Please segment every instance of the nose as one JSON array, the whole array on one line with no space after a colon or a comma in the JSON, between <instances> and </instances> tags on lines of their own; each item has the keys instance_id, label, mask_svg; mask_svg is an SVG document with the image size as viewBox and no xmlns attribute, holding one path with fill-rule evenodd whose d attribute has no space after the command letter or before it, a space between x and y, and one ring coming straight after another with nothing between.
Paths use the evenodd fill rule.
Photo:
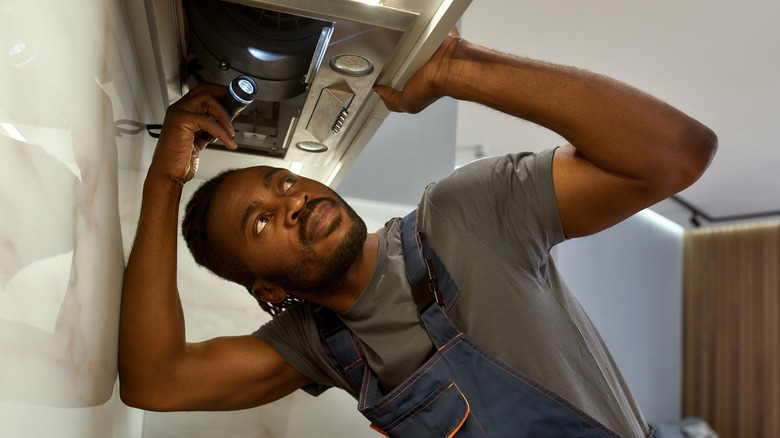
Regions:
<instances>
[{"instance_id":1,"label":"nose","mask_svg":"<svg viewBox=\"0 0 780 438\"><path fill-rule=\"evenodd\" d=\"M289 226L293 226L297 224L297 222L309 201L310 197L306 192L298 192L294 194L286 196L287 202L287 210L285 216L285 223Z\"/></svg>"}]
</instances>

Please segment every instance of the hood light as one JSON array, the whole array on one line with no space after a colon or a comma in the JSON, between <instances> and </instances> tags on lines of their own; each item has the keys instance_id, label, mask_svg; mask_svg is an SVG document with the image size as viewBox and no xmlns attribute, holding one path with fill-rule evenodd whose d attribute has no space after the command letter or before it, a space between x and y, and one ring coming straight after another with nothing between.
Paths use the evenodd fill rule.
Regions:
<instances>
[{"instance_id":1,"label":"hood light","mask_svg":"<svg viewBox=\"0 0 780 438\"><path fill-rule=\"evenodd\" d=\"M332 69L337 72L343 75L356 77L369 75L373 71L374 67L373 63L363 56L352 54L343 54L331 58L330 63Z\"/></svg>"},{"instance_id":2,"label":"hood light","mask_svg":"<svg viewBox=\"0 0 780 438\"><path fill-rule=\"evenodd\" d=\"M296 144L297 148L303 151L308 152L318 153L327 151L328 149L327 145L319 142L313 141L301 141Z\"/></svg>"}]
</instances>

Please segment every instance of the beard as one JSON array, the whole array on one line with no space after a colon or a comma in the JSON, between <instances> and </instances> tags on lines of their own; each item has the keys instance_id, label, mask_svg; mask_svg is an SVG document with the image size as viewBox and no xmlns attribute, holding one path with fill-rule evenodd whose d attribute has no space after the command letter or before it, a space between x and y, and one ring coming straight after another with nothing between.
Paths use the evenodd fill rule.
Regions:
<instances>
[{"instance_id":1,"label":"beard","mask_svg":"<svg viewBox=\"0 0 780 438\"><path fill-rule=\"evenodd\" d=\"M325 298L336 292L340 282L359 255L367 237L367 229L365 223L353 209L335 192L331 192L333 198L320 198L309 203L299 219L304 226L300 226L299 240L303 249L302 257L283 266L275 273L269 276L270 280L289 291L314 292ZM351 223L345 235L332 251L325 256L321 256L316 253L312 243L306 235L308 220L315 207L322 202L327 202L337 208L343 207L347 213ZM340 226L342 221L340 219L332 224L325 234L330 234Z\"/></svg>"}]
</instances>

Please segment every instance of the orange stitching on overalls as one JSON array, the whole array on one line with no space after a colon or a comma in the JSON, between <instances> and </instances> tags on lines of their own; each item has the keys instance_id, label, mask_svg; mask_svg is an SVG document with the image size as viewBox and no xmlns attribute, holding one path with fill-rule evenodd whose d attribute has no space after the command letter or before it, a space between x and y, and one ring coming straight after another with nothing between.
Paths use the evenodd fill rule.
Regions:
<instances>
[{"instance_id":1,"label":"orange stitching on overalls","mask_svg":"<svg viewBox=\"0 0 780 438\"><path fill-rule=\"evenodd\" d=\"M354 388L361 383L354 381L351 373L352 369L361 364L364 360L362 356L358 356L357 359L349 364L345 364L341 361L342 357L341 355L335 353L336 350L326 336L321 337L328 346L338 362L342 366L336 367L338 373L348 382L352 382L353 389ZM350 341L357 352L357 348L353 337L348 332Z\"/></svg>"},{"instance_id":2,"label":"orange stitching on overalls","mask_svg":"<svg viewBox=\"0 0 780 438\"><path fill-rule=\"evenodd\" d=\"M499 359L480 349L475 349L470 343L465 342L466 345L489 362L505 373L535 389L538 392L571 412L585 422L597 429L610 436L614 435L614 432L598 421L583 412L578 412L579 408L573 409L569 402L558 395L554 393L550 394L548 391L553 392L541 385L545 390L538 388L533 379L510 366ZM469 339L450 319L446 312L442 311L444 318L451 327L459 333L453 340L462 337ZM444 347L448 344L444 344L439 351L443 353ZM427 330L429 327L423 318L423 322ZM509 372L505 367L514 372ZM457 286L453 279L453 283Z\"/></svg>"},{"instance_id":3,"label":"orange stitching on overalls","mask_svg":"<svg viewBox=\"0 0 780 438\"><path fill-rule=\"evenodd\" d=\"M338 374L348 383L350 379L343 373L344 369L342 367L338 367L334 366ZM321 337L325 342L331 350L332 354L337 357L336 361L340 364L341 363L335 351L328 341L326 337ZM320 349L322 353L328 361L332 364L331 358L325 350L325 349L320 342Z\"/></svg>"},{"instance_id":4,"label":"orange stitching on overalls","mask_svg":"<svg viewBox=\"0 0 780 438\"><path fill-rule=\"evenodd\" d=\"M521 381L538 392L571 412L582 420L608 436L615 436L614 432L602 424L585 413L572 409L572 406L567 405L569 402L554 393L552 394L548 393L549 389L540 384L544 389L539 388L534 380L528 376L513 368L498 359L479 349L475 348L469 343L464 344L468 347L498 368L501 371L516 379ZM510 368L513 372L508 371L505 367Z\"/></svg>"},{"instance_id":5,"label":"orange stitching on overalls","mask_svg":"<svg viewBox=\"0 0 780 438\"><path fill-rule=\"evenodd\" d=\"M419 412L423 410L429 406L446 392L453 386L455 386L457 390L457 385L453 382L451 382L450 385L438 394L422 407L416 409L415 413L406 418L394 427L387 432L391 432L402 426L405 422L415 417ZM470 410L468 407L468 402L460 391L458 390L462 397L466 400L467 408L467 415ZM462 425L462 423L458 426ZM456 431L458 427L457 426Z\"/></svg>"},{"instance_id":6,"label":"orange stitching on overalls","mask_svg":"<svg viewBox=\"0 0 780 438\"><path fill-rule=\"evenodd\" d=\"M363 362L363 358L360 358L356 360L349 365L343 368L347 371L351 371L351 369L358 365L359 365Z\"/></svg>"},{"instance_id":7,"label":"orange stitching on overalls","mask_svg":"<svg viewBox=\"0 0 780 438\"><path fill-rule=\"evenodd\" d=\"M457 385L458 384L452 383L455 385L456 389L461 396L465 400L467 409L465 414L457 426L448 434L446 438L452 438L455 434L455 433L459 431L465 423L468 418L471 414L470 404L468 400Z\"/></svg>"},{"instance_id":8,"label":"orange stitching on overalls","mask_svg":"<svg viewBox=\"0 0 780 438\"><path fill-rule=\"evenodd\" d=\"M482 431L485 437L489 436L487 434L487 433L484 429L481 424L477 419L473 412L468 413L471 417L476 423Z\"/></svg>"},{"instance_id":9,"label":"orange stitching on overalls","mask_svg":"<svg viewBox=\"0 0 780 438\"><path fill-rule=\"evenodd\" d=\"M457 333L456 335L442 345L441 347L437 347L437 350L440 351L444 349L447 345L453 343L453 341L456 341L459 337L463 336L463 333L453 325L453 327ZM431 331L429 327L428 324L424 318L420 318L421 321L425 327L427 331L430 335ZM448 319L445 314L445 317L448 321Z\"/></svg>"},{"instance_id":10,"label":"orange stitching on overalls","mask_svg":"<svg viewBox=\"0 0 780 438\"><path fill-rule=\"evenodd\" d=\"M402 388L392 398L382 401L381 404L377 404L371 407L365 414L376 411L376 410L380 409L408 390L411 385L422 377L427 373L443 358L442 354L455 346L460 339L460 335L458 338L455 338L443 346L439 352L440 354L435 354L436 360L425 364L427 368L425 372L413 374L414 378L411 376L399 384L396 388Z\"/></svg>"},{"instance_id":11,"label":"orange stitching on overalls","mask_svg":"<svg viewBox=\"0 0 780 438\"><path fill-rule=\"evenodd\" d=\"M372 422L370 425L370 428L376 431L382 435L389 438L389 435L374 424Z\"/></svg>"},{"instance_id":12,"label":"orange stitching on overalls","mask_svg":"<svg viewBox=\"0 0 780 438\"><path fill-rule=\"evenodd\" d=\"M399 391L394 396L375 405L368 410L368 412L373 412L383 407L404 393L408 388L406 388L415 382L425 375L427 371L422 373L417 374L416 377L410 380L406 380L400 384L397 388L404 387L404 389ZM430 364L429 369L431 368L443 358L437 354L435 361Z\"/></svg>"}]
</instances>

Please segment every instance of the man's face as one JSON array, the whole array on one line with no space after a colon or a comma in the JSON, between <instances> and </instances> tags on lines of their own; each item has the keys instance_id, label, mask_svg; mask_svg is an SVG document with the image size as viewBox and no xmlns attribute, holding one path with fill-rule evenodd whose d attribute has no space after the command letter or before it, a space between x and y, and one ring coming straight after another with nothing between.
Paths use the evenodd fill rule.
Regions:
<instances>
[{"instance_id":1,"label":"man's face","mask_svg":"<svg viewBox=\"0 0 780 438\"><path fill-rule=\"evenodd\" d=\"M262 167L253 167L232 173L223 181L216 193L208 223L210 234L217 245L221 245L231 253L236 254L241 262L260 279L274 283L290 292L301 291L311 292L328 290L341 279L360 252L366 239L366 226L353 210L331 189L320 183L294 174L285 169Z\"/></svg>"}]
</instances>

